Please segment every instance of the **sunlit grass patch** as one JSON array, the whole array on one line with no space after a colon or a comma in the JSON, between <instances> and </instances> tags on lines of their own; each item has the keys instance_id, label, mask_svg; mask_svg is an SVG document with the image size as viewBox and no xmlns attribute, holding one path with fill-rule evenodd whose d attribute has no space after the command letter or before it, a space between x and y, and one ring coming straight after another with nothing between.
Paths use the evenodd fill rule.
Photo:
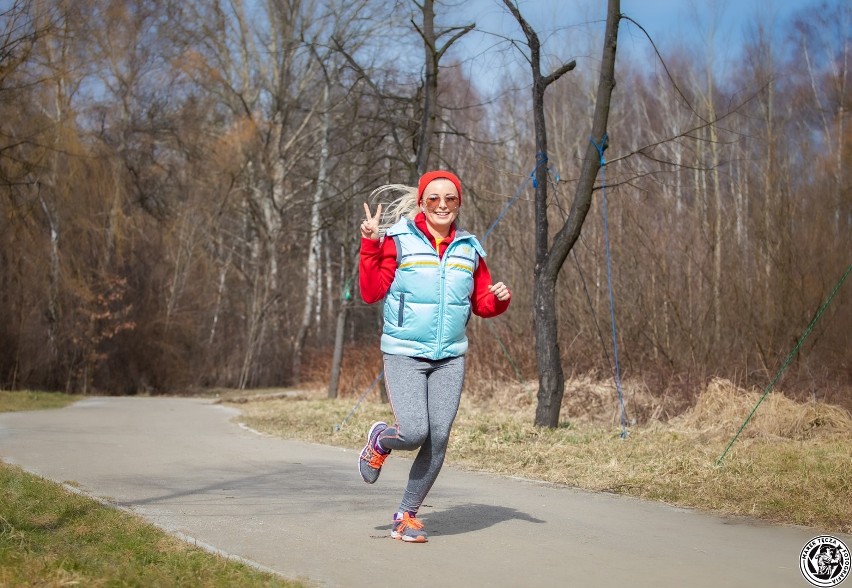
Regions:
<instances>
[{"instance_id":1,"label":"sunlit grass patch","mask_svg":"<svg viewBox=\"0 0 852 588\"><path fill-rule=\"evenodd\" d=\"M296 588L304 585L279 578L232 560L200 550L173 537L127 513L107 507L85 497L70 493L58 485L28 474L18 468L0 463L0 586L106 586L281 587Z\"/></svg>"},{"instance_id":2,"label":"sunlit grass patch","mask_svg":"<svg viewBox=\"0 0 852 588\"><path fill-rule=\"evenodd\" d=\"M58 408L66 406L82 398L78 395L66 394L54 392L49 392L25 390L23 391L0 391L0 412L11 412Z\"/></svg>"}]
</instances>

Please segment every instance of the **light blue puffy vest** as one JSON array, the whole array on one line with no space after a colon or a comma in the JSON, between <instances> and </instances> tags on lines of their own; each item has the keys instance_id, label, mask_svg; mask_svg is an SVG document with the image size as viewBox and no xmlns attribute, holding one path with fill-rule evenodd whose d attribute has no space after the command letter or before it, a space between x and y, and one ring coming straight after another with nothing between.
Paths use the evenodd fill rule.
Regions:
<instances>
[{"instance_id":1,"label":"light blue puffy vest","mask_svg":"<svg viewBox=\"0 0 852 588\"><path fill-rule=\"evenodd\" d=\"M473 274L478 262L477 256L486 257L481 245L472 234L457 228L454 238L441 259L427 237L412 222L404 218L387 230L386 238L394 238L397 251L397 267L394 279L384 300L384 323L380 349L386 353L434 360L463 355L467 350L466 325L471 313L471 297L474 285Z\"/></svg>"}]
</instances>

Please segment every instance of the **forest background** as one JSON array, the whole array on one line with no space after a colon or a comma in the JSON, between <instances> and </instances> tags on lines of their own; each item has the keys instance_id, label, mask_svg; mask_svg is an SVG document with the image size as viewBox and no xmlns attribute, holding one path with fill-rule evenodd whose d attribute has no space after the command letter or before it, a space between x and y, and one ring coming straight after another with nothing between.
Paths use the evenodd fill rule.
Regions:
<instances>
[{"instance_id":1,"label":"forest background","mask_svg":"<svg viewBox=\"0 0 852 588\"><path fill-rule=\"evenodd\" d=\"M423 105L424 54L422 6L410 0L0 0L0 389L30 388L112 394L165 393L220 387L243 389L328 381L338 323L344 344L340 393L361 393L380 372L379 307L363 305L357 293L358 227L369 192L383 183L413 183ZM850 39L852 7L839 0L807 3L777 19L756 14L736 32L742 39L717 59L715 19L684 21L675 39L655 46L631 20L621 24L605 171L618 349L622 377L640 381L651 394L690 403L707 381L721 376L743 386L766 386L849 265L852 246ZM500 27L464 29L478 20L455 1L435 3L436 29L465 37L440 56L436 128L428 166L458 172L464 187L463 226L484 238L491 273L514 292L511 310L490 323L471 320L468 386L538 378L532 325L533 219L531 174L536 164L524 37L501 2L484 3L486 21ZM547 67L575 59L577 67L550 87L546 97L552 227L562 225L589 140L604 23L604 3L578 1L541 25ZM606 246L599 189L582 234L560 276L558 306L562 356L568 376L606 380L612 377ZM852 293L842 287L785 373L784 388L790 395L852 406Z\"/></svg>"}]
</instances>

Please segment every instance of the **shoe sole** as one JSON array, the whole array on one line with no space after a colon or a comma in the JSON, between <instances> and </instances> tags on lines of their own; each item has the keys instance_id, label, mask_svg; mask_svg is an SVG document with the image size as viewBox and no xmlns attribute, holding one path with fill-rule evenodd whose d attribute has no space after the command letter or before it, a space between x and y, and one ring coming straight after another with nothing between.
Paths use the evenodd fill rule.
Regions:
<instances>
[{"instance_id":1,"label":"shoe sole","mask_svg":"<svg viewBox=\"0 0 852 588\"><path fill-rule=\"evenodd\" d=\"M368 447L371 441L373 433L379 426L383 425L387 427L386 423L379 421L373 424L370 429L367 436L367 441L365 445L362 449L359 455L358 467L359 475L365 483L372 484L377 480L370 482L364 478L361 472L360 466L361 462L361 457L364 453Z\"/></svg>"},{"instance_id":2,"label":"shoe sole","mask_svg":"<svg viewBox=\"0 0 852 588\"><path fill-rule=\"evenodd\" d=\"M414 538L403 536L405 535L396 535L392 533L391 537L394 539L400 540L404 542L417 543L424 543L428 541L427 537L422 536L418 536Z\"/></svg>"}]
</instances>

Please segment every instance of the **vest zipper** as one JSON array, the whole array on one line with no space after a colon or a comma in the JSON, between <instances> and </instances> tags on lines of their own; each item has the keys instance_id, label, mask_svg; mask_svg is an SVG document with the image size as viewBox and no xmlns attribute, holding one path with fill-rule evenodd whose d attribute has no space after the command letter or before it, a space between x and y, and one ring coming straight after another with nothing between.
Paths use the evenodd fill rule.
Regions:
<instances>
[{"instance_id":1,"label":"vest zipper","mask_svg":"<svg viewBox=\"0 0 852 588\"><path fill-rule=\"evenodd\" d=\"M445 252L443 258L436 252L439 257L439 271L440 279L438 328L435 355L435 359L441 356L443 344L444 317L445 311L445 282L446 261L449 257L449 250L452 246L452 242Z\"/></svg>"}]
</instances>

